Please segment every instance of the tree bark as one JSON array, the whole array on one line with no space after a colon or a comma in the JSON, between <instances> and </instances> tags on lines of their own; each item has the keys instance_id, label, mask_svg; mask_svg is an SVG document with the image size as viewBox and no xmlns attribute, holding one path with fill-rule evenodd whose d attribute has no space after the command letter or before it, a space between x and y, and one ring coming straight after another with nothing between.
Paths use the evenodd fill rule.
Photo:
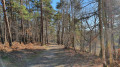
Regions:
<instances>
[{"instance_id":1,"label":"tree bark","mask_svg":"<svg viewBox=\"0 0 120 67\"><path fill-rule=\"evenodd\" d=\"M64 31L64 20L65 22L64 17L64 9L61 11L63 12L62 17L62 30L61 39L61 43L63 46L64 41L63 43Z\"/></svg>"},{"instance_id":2,"label":"tree bark","mask_svg":"<svg viewBox=\"0 0 120 67\"><path fill-rule=\"evenodd\" d=\"M101 13L102 7L102 0L100 0L98 1L99 5L98 3L99 11L99 28L100 38L100 42L102 55L103 67L106 67L106 63L105 52L104 40L103 33L103 29L102 16L102 11Z\"/></svg>"},{"instance_id":3,"label":"tree bark","mask_svg":"<svg viewBox=\"0 0 120 67\"><path fill-rule=\"evenodd\" d=\"M22 34L21 32L21 38L20 43L23 42L24 42L24 28L23 19L22 12L20 13L21 15L21 30ZM20 4L22 8L22 3L23 5L22 1L23 0L20 0Z\"/></svg>"},{"instance_id":4,"label":"tree bark","mask_svg":"<svg viewBox=\"0 0 120 67\"><path fill-rule=\"evenodd\" d=\"M46 19L46 35L45 40L45 44L48 44L48 21L47 20L49 19Z\"/></svg>"},{"instance_id":5,"label":"tree bark","mask_svg":"<svg viewBox=\"0 0 120 67\"><path fill-rule=\"evenodd\" d=\"M2 0L2 4L4 16L4 19L6 24L6 28L8 33L9 45L10 46L12 46L12 38L10 28L8 19L6 9L5 0Z\"/></svg>"},{"instance_id":6,"label":"tree bark","mask_svg":"<svg viewBox=\"0 0 120 67\"><path fill-rule=\"evenodd\" d=\"M60 22L59 20L57 26L58 24L57 28L58 26L57 31L57 42L59 46L60 42Z\"/></svg>"},{"instance_id":7,"label":"tree bark","mask_svg":"<svg viewBox=\"0 0 120 67\"><path fill-rule=\"evenodd\" d=\"M43 11L42 4L42 0L40 0L41 2L40 6L41 5L40 7L41 11L41 32L39 33L41 33L40 37L41 41L41 45L43 46Z\"/></svg>"}]
</instances>

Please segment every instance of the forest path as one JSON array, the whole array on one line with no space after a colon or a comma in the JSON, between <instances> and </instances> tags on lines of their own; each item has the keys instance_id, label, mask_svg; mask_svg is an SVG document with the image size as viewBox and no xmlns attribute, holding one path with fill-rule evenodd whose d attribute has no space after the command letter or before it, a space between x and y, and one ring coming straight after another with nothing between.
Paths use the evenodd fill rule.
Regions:
<instances>
[{"instance_id":1,"label":"forest path","mask_svg":"<svg viewBox=\"0 0 120 67\"><path fill-rule=\"evenodd\" d=\"M98 58L98 57L91 55L85 54L87 53L79 54L80 53L76 54L73 50L65 50L63 46L57 45L48 45L47 47L46 45L46 50L43 50L41 53L40 50L37 50L37 53L35 50L32 54L28 54L32 51L27 50L23 50L19 52L15 52L19 54L15 54L21 57L20 58L16 57L18 58L13 57L11 61L4 61L3 59L4 66L0 66L3 67L102 67L101 64L102 63L97 62L99 63L94 63L94 60ZM19 60L16 60L17 59Z\"/></svg>"},{"instance_id":2,"label":"forest path","mask_svg":"<svg viewBox=\"0 0 120 67\"><path fill-rule=\"evenodd\" d=\"M35 58L33 62L30 62L30 65L27 67L102 67L101 64L102 63L96 64L94 64L94 59L95 61L96 57L91 55L92 56L88 56L88 54L80 55L82 54L75 54L75 52L71 50L65 50L63 46L55 45L50 45L46 48L48 49L46 50L41 54L40 55L40 56Z\"/></svg>"}]
</instances>

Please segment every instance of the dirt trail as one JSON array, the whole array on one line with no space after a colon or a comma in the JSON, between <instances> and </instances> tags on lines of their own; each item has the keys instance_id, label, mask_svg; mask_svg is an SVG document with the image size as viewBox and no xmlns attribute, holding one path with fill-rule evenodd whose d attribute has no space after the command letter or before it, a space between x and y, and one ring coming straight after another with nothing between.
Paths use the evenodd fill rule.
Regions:
<instances>
[{"instance_id":1,"label":"dirt trail","mask_svg":"<svg viewBox=\"0 0 120 67\"><path fill-rule=\"evenodd\" d=\"M49 45L46 49L46 50L41 51L43 52L38 52L34 51L33 54L27 54L28 51L25 52L25 50L23 50L19 53L17 52L18 54L16 55L20 55L20 56L19 60L15 60L18 58L14 59L16 58L11 58L13 61L8 60L10 61L2 60L2 62L3 64L0 63L0 67L102 67L101 64L101 63L96 64L95 62L94 64L94 60L97 58L91 55L91 56L86 55L88 54L81 55L83 54L74 54L74 52L69 52L72 50L67 50L63 49L63 46L53 45Z\"/></svg>"}]
</instances>

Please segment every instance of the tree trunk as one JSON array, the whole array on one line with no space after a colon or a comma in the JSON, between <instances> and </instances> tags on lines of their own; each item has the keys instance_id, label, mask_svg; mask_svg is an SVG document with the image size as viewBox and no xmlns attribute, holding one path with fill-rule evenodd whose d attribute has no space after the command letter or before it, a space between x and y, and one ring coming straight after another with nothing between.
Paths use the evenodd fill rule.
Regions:
<instances>
[{"instance_id":1,"label":"tree trunk","mask_svg":"<svg viewBox=\"0 0 120 67\"><path fill-rule=\"evenodd\" d=\"M101 13L102 7L102 0L97 1L100 3L98 4L99 10L99 28L100 38L100 42L102 55L103 67L107 66L106 65L106 63L105 58L106 60L105 55L105 51L104 40L103 33L103 29L102 16L102 11Z\"/></svg>"},{"instance_id":2,"label":"tree trunk","mask_svg":"<svg viewBox=\"0 0 120 67\"><path fill-rule=\"evenodd\" d=\"M112 32L111 37L111 42L113 46L113 48L114 54L113 54L115 59L117 59L116 48L115 47L114 36L113 29L114 19L113 21L114 18L112 16L111 23L111 28Z\"/></svg>"},{"instance_id":3,"label":"tree trunk","mask_svg":"<svg viewBox=\"0 0 120 67\"><path fill-rule=\"evenodd\" d=\"M59 46L60 42L60 21L58 21L58 25L57 28L58 26L57 31L57 42Z\"/></svg>"},{"instance_id":4,"label":"tree trunk","mask_svg":"<svg viewBox=\"0 0 120 67\"><path fill-rule=\"evenodd\" d=\"M92 38L91 40L92 36L92 32L91 30L90 36L90 40L89 44L90 42L89 47L89 52L92 53Z\"/></svg>"},{"instance_id":5,"label":"tree trunk","mask_svg":"<svg viewBox=\"0 0 120 67\"><path fill-rule=\"evenodd\" d=\"M22 34L21 32L21 38L20 43L23 42L24 42L24 26L23 21L22 12L20 13L21 15L21 30ZM23 0L20 0L20 4L22 8L22 3L23 5L22 1Z\"/></svg>"},{"instance_id":6,"label":"tree trunk","mask_svg":"<svg viewBox=\"0 0 120 67\"><path fill-rule=\"evenodd\" d=\"M64 20L65 22L64 17L64 10L63 8L62 20L62 30L61 39L61 43L63 46L63 42L64 32Z\"/></svg>"},{"instance_id":7,"label":"tree trunk","mask_svg":"<svg viewBox=\"0 0 120 67\"><path fill-rule=\"evenodd\" d=\"M97 23L96 25L97 18L95 18L95 36L97 33L97 25L96 27ZM97 50L96 52L97 46L97 42L95 42L95 46L94 55L96 55L96 54ZM97 39L97 38L96 37L96 39Z\"/></svg>"},{"instance_id":8,"label":"tree trunk","mask_svg":"<svg viewBox=\"0 0 120 67\"><path fill-rule=\"evenodd\" d=\"M9 45L10 46L12 46L12 38L10 29L9 24L9 23L6 10L5 0L2 0L2 4L4 16L4 19L6 24L6 28L8 33Z\"/></svg>"},{"instance_id":9,"label":"tree trunk","mask_svg":"<svg viewBox=\"0 0 120 67\"><path fill-rule=\"evenodd\" d=\"M43 47L43 13L42 4L42 0L40 0L41 2L40 6L41 5L40 7L41 11L41 33L40 31L41 35L40 36L41 40L41 44Z\"/></svg>"},{"instance_id":10,"label":"tree trunk","mask_svg":"<svg viewBox=\"0 0 120 67\"><path fill-rule=\"evenodd\" d=\"M1 26L2 24L0 22L0 42L2 42L2 31Z\"/></svg>"},{"instance_id":11,"label":"tree trunk","mask_svg":"<svg viewBox=\"0 0 120 67\"><path fill-rule=\"evenodd\" d=\"M45 44L48 44L48 21L46 19L46 35L45 40Z\"/></svg>"},{"instance_id":12,"label":"tree trunk","mask_svg":"<svg viewBox=\"0 0 120 67\"><path fill-rule=\"evenodd\" d=\"M108 31L108 46L109 58L110 67L113 67L113 56L112 52L111 39L111 34L109 33L111 33L109 29Z\"/></svg>"},{"instance_id":13,"label":"tree trunk","mask_svg":"<svg viewBox=\"0 0 120 67\"><path fill-rule=\"evenodd\" d=\"M112 13L110 12L110 15L109 14L107 14L107 12L106 12L106 8L108 8L105 6L107 3L106 3L107 1L102 0L102 2L103 4L102 4L102 8L103 10L102 10L103 13L102 13L102 16L103 16L102 18L103 18L104 26L105 26L105 37L106 37L106 44L107 44L107 49L106 49L107 50L106 52L108 56L107 57L109 57L109 63L110 63L110 67L113 67L113 54L112 54L112 48L113 48L112 43L114 45L114 38L112 34L112 29L113 29L112 23L114 22L112 21ZM109 9L111 11L111 9ZM111 39L112 37L113 39ZM109 7L112 8L112 7ZM110 27L112 27L110 28ZM107 16L108 15L108 16Z\"/></svg>"}]
</instances>

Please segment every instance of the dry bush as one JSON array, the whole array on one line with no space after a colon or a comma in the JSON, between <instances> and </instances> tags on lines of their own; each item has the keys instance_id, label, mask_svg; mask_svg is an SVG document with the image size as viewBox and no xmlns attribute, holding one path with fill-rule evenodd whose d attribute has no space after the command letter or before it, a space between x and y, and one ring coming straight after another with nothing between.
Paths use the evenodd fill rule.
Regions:
<instances>
[{"instance_id":1,"label":"dry bush","mask_svg":"<svg viewBox=\"0 0 120 67\"><path fill-rule=\"evenodd\" d=\"M9 52L13 51L12 50L9 46L9 43L7 42L4 44L0 44L0 51Z\"/></svg>"},{"instance_id":2,"label":"dry bush","mask_svg":"<svg viewBox=\"0 0 120 67\"><path fill-rule=\"evenodd\" d=\"M9 48L9 43L7 42L5 42L4 47Z\"/></svg>"},{"instance_id":3,"label":"dry bush","mask_svg":"<svg viewBox=\"0 0 120 67\"><path fill-rule=\"evenodd\" d=\"M22 43L21 44L18 42L14 42L11 44L13 44L11 48L14 50L18 50L25 49L26 46Z\"/></svg>"},{"instance_id":4,"label":"dry bush","mask_svg":"<svg viewBox=\"0 0 120 67\"><path fill-rule=\"evenodd\" d=\"M21 43L21 44L18 42L13 42L11 47L10 47L8 42L4 43L6 44L1 44L0 42L0 51L6 52L17 51L24 49L33 49L31 50L36 49L44 49L44 47L39 45L37 45L41 43L36 43L32 44L32 43L25 44Z\"/></svg>"},{"instance_id":5,"label":"dry bush","mask_svg":"<svg viewBox=\"0 0 120 67\"><path fill-rule=\"evenodd\" d=\"M4 46L1 42L0 45L0 51L4 49Z\"/></svg>"},{"instance_id":6,"label":"dry bush","mask_svg":"<svg viewBox=\"0 0 120 67\"><path fill-rule=\"evenodd\" d=\"M26 49L33 49L34 47L35 46L31 43L25 45L26 47Z\"/></svg>"}]
</instances>

